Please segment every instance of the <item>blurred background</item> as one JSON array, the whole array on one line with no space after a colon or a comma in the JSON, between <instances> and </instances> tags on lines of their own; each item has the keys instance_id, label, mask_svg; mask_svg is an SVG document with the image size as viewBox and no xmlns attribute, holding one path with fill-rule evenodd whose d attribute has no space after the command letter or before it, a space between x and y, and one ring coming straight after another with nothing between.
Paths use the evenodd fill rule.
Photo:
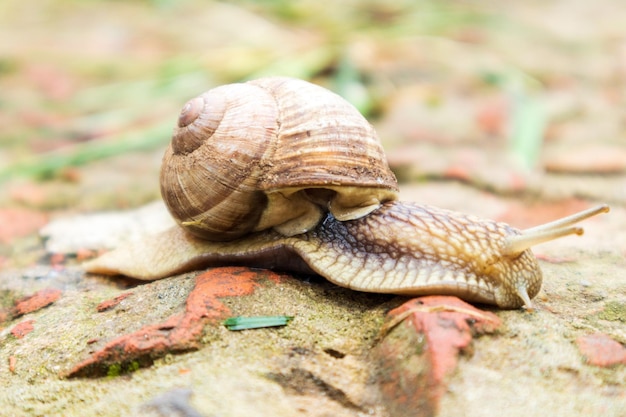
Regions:
<instances>
[{"instance_id":1,"label":"blurred background","mask_svg":"<svg viewBox=\"0 0 626 417\"><path fill-rule=\"evenodd\" d=\"M404 184L434 179L460 181L490 192L554 198L580 197L624 203L626 159L626 12L621 1L427 1L350 0L340 2L320 0L206 1L3 0L0 4L0 203L0 242L10 242L20 224L33 231L52 214L132 207L159 198L157 178L161 155L184 102L216 85L271 75L284 75L307 79L335 91L354 104L376 126L397 176Z\"/></svg>"}]
</instances>

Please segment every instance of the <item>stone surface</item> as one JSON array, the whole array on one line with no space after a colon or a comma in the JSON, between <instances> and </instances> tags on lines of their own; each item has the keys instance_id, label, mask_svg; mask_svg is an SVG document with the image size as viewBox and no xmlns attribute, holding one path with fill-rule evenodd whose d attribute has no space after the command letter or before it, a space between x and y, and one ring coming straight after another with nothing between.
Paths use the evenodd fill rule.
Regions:
<instances>
[{"instance_id":1,"label":"stone surface","mask_svg":"<svg viewBox=\"0 0 626 417\"><path fill-rule=\"evenodd\" d=\"M552 0L545 2L388 2L257 2L110 2L50 1L37 3L5 0L0 7L2 134L0 141L0 332L0 414L15 416L296 416L388 416L410 412L381 392L381 369L375 355L388 314L409 300L401 297L356 293L313 277L249 270L232 273L242 278L242 285L210 287L206 277L219 272L199 271L149 283L83 274L79 262L98 253L81 239L96 236L114 237L110 246L142 229L143 213L126 228L91 229L89 221L76 227L81 244L48 242L48 250L35 231L47 220L68 219L102 210L120 214L159 198L158 175L163 149L138 152L135 141L162 124L174 126L180 105L213 85L266 75L287 74L314 80L364 104L402 181L402 199L433 204L529 227L595 204L609 202L612 213L584 222L585 234L534 247L545 275L534 313L474 306L497 316L502 324L493 332L478 336L459 354L450 348L442 383L437 384L438 408L421 395L420 375L428 375L423 338L405 319L381 340L399 351L383 368L405 370L406 382L386 378L390 392L403 393L442 417L520 416L626 416L626 366L620 360L626 341L626 175L624 171L624 114L626 69L625 10L621 1ZM294 315L288 326L231 332L219 323L227 315ZM525 155L508 140L527 129L514 118L533 109L524 103L542 104L529 125L546 124L533 151ZM169 127L151 135L160 148L166 144ZM95 147L117 156L93 162ZM444 319L451 333L459 330L456 322Z\"/></svg>"},{"instance_id":2,"label":"stone surface","mask_svg":"<svg viewBox=\"0 0 626 417\"><path fill-rule=\"evenodd\" d=\"M182 387L193 392L187 399L190 408L204 415L294 415L360 415L389 416L397 403L383 398L375 355L386 314L407 301L404 297L358 293L335 286L318 277L294 276L238 268L200 271L148 283L86 275L67 257L62 264L4 271L0 276L3 294L12 294L11 301L2 302L7 311L30 300L48 299L41 294L60 294L55 302L16 319L11 316L0 331L1 382L23 393L18 399L0 391L0 403L14 415L91 413L109 415L131 415L163 394ZM626 214L618 206L610 214L583 223L587 233L581 237L570 237L537 247L544 273L544 288L535 301L535 312L487 310L503 323L494 333L475 338L456 360L457 368L448 367L443 380L438 416L456 416L461 408L467 416L489 415L505 406L511 415L584 415L603 410L606 416L619 416L626 407L623 388L626 377L626 367L618 364L606 369L589 365L576 343L577 339L600 331L618 342L626 339L621 311L626 297L622 257L626 236L621 232ZM403 198L424 201L494 218L519 219L523 227L534 221L519 218L521 203L456 184L423 185L403 188ZM227 316L283 315L296 317L285 327L230 332L219 322ZM405 355L397 355L395 366L420 373L420 366L408 359L420 346L416 341ZM570 210L566 207L553 208L546 214L541 206L526 205L542 221ZM34 329L19 340L10 334L12 329L25 320L35 320ZM71 400L76 389L84 393L80 403ZM409 336L419 340L419 333L413 331ZM513 406L523 399L524 407ZM62 294L49 289L63 288Z\"/></svg>"}]
</instances>

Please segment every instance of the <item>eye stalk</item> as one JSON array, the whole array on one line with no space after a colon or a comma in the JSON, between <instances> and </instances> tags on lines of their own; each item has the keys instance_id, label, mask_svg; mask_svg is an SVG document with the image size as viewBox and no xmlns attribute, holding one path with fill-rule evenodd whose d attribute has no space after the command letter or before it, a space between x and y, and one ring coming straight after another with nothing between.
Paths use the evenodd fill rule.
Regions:
<instances>
[{"instance_id":1,"label":"eye stalk","mask_svg":"<svg viewBox=\"0 0 626 417\"><path fill-rule=\"evenodd\" d=\"M581 235L585 232L582 227L572 226L581 221L599 214L610 212L610 206L603 204L542 225L523 230L521 234L507 237L505 245L502 250L502 255L513 258L533 246L565 236L574 234Z\"/></svg>"}]
</instances>

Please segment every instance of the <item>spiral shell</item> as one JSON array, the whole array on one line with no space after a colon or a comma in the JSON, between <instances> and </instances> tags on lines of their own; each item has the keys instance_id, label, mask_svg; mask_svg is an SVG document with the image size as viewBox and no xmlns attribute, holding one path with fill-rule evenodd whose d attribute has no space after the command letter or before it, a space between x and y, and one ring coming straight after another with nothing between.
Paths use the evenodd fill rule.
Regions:
<instances>
[{"instance_id":1,"label":"spiral shell","mask_svg":"<svg viewBox=\"0 0 626 417\"><path fill-rule=\"evenodd\" d=\"M171 143L164 156L161 174L161 192L169 210L178 223L195 235L210 240L232 240L247 233L272 228L287 236L303 233L315 227L328 210L340 221L359 218L378 208L384 202L397 199L397 185L395 177L389 168L380 142L373 128L354 107L337 95L323 88L304 81L279 77L271 77L240 84L230 84L213 89L189 101L182 110Z\"/></svg>"}]
</instances>

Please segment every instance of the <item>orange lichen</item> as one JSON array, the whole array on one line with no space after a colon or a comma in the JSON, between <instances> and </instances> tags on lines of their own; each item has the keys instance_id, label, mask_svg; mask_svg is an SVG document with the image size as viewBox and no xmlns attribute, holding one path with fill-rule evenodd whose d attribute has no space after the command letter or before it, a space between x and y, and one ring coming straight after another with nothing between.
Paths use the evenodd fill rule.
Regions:
<instances>
[{"instance_id":1,"label":"orange lichen","mask_svg":"<svg viewBox=\"0 0 626 417\"><path fill-rule=\"evenodd\" d=\"M15 356L11 355L8 359L9 371L13 374L15 374L17 362L17 360Z\"/></svg>"},{"instance_id":2,"label":"orange lichen","mask_svg":"<svg viewBox=\"0 0 626 417\"><path fill-rule=\"evenodd\" d=\"M414 299L393 310L388 313L388 324L383 328L383 332L388 335L376 346L375 353L379 367L379 382L381 391L394 415L403 416L408 412L423 415L435 415L439 401L446 387L446 377L455 369L459 353L466 350L470 345L473 333L491 332L501 324L499 318L492 313L479 310L455 297L445 296L429 296ZM397 325L399 332L391 332Z\"/></svg>"},{"instance_id":3,"label":"orange lichen","mask_svg":"<svg viewBox=\"0 0 626 417\"><path fill-rule=\"evenodd\" d=\"M212 269L196 277L195 287L188 295L184 312L170 316L165 322L145 326L135 332L121 336L111 341L84 361L76 365L66 376L71 377L96 376L106 375L109 367L114 365L136 363L142 366L150 365L154 359L169 353L193 350L199 348L204 326L229 314L229 309L218 299L222 297L242 296L252 294L261 280L266 279L277 282L281 276L269 271L256 271L243 267L227 267Z\"/></svg>"},{"instance_id":4,"label":"orange lichen","mask_svg":"<svg viewBox=\"0 0 626 417\"><path fill-rule=\"evenodd\" d=\"M34 330L34 326L35 320L26 320L15 325L11 331L11 334L18 339L20 339L27 335L29 333Z\"/></svg>"},{"instance_id":5,"label":"orange lichen","mask_svg":"<svg viewBox=\"0 0 626 417\"><path fill-rule=\"evenodd\" d=\"M96 306L96 311L101 312L109 310L116 306L123 300L133 294L132 292L128 292L120 295L112 299L108 300L106 300L102 302Z\"/></svg>"},{"instance_id":6,"label":"orange lichen","mask_svg":"<svg viewBox=\"0 0 626 417\"><path fill-rule=\"evenodd\" d=\"M39 291L30 296L29 296L17 301L12 311L12 317L14 318L36 311L49 305L56 301L60 298L62 291L57 289L48 288Z\"/></svg>"},{"instance_id":7,"label":"orange lichen","mask_svg":"<svg viewBox=\"0 0 626 417\"><path fill-rule=\"evenodd\" d=\"M626 364L626 348L618 342L614 340L606 334L598 333L582 336L576 340L579 349L588 364L601 367L610 367L619 364Z\"/></svg>"},{"instance_id":8,"label":"orange lichen","mask_svg":"<svg viewBox=\"0 0 626 417\"><path fill-rule=\"evenodd\" d=\"M45 213L29 209L15 208L0 209L0 224L2 224L2 228L0 228L0 243L9 243L17 238L29 235L34 233L42 227L48 221Z\"/></svg>"}]
</instances>

